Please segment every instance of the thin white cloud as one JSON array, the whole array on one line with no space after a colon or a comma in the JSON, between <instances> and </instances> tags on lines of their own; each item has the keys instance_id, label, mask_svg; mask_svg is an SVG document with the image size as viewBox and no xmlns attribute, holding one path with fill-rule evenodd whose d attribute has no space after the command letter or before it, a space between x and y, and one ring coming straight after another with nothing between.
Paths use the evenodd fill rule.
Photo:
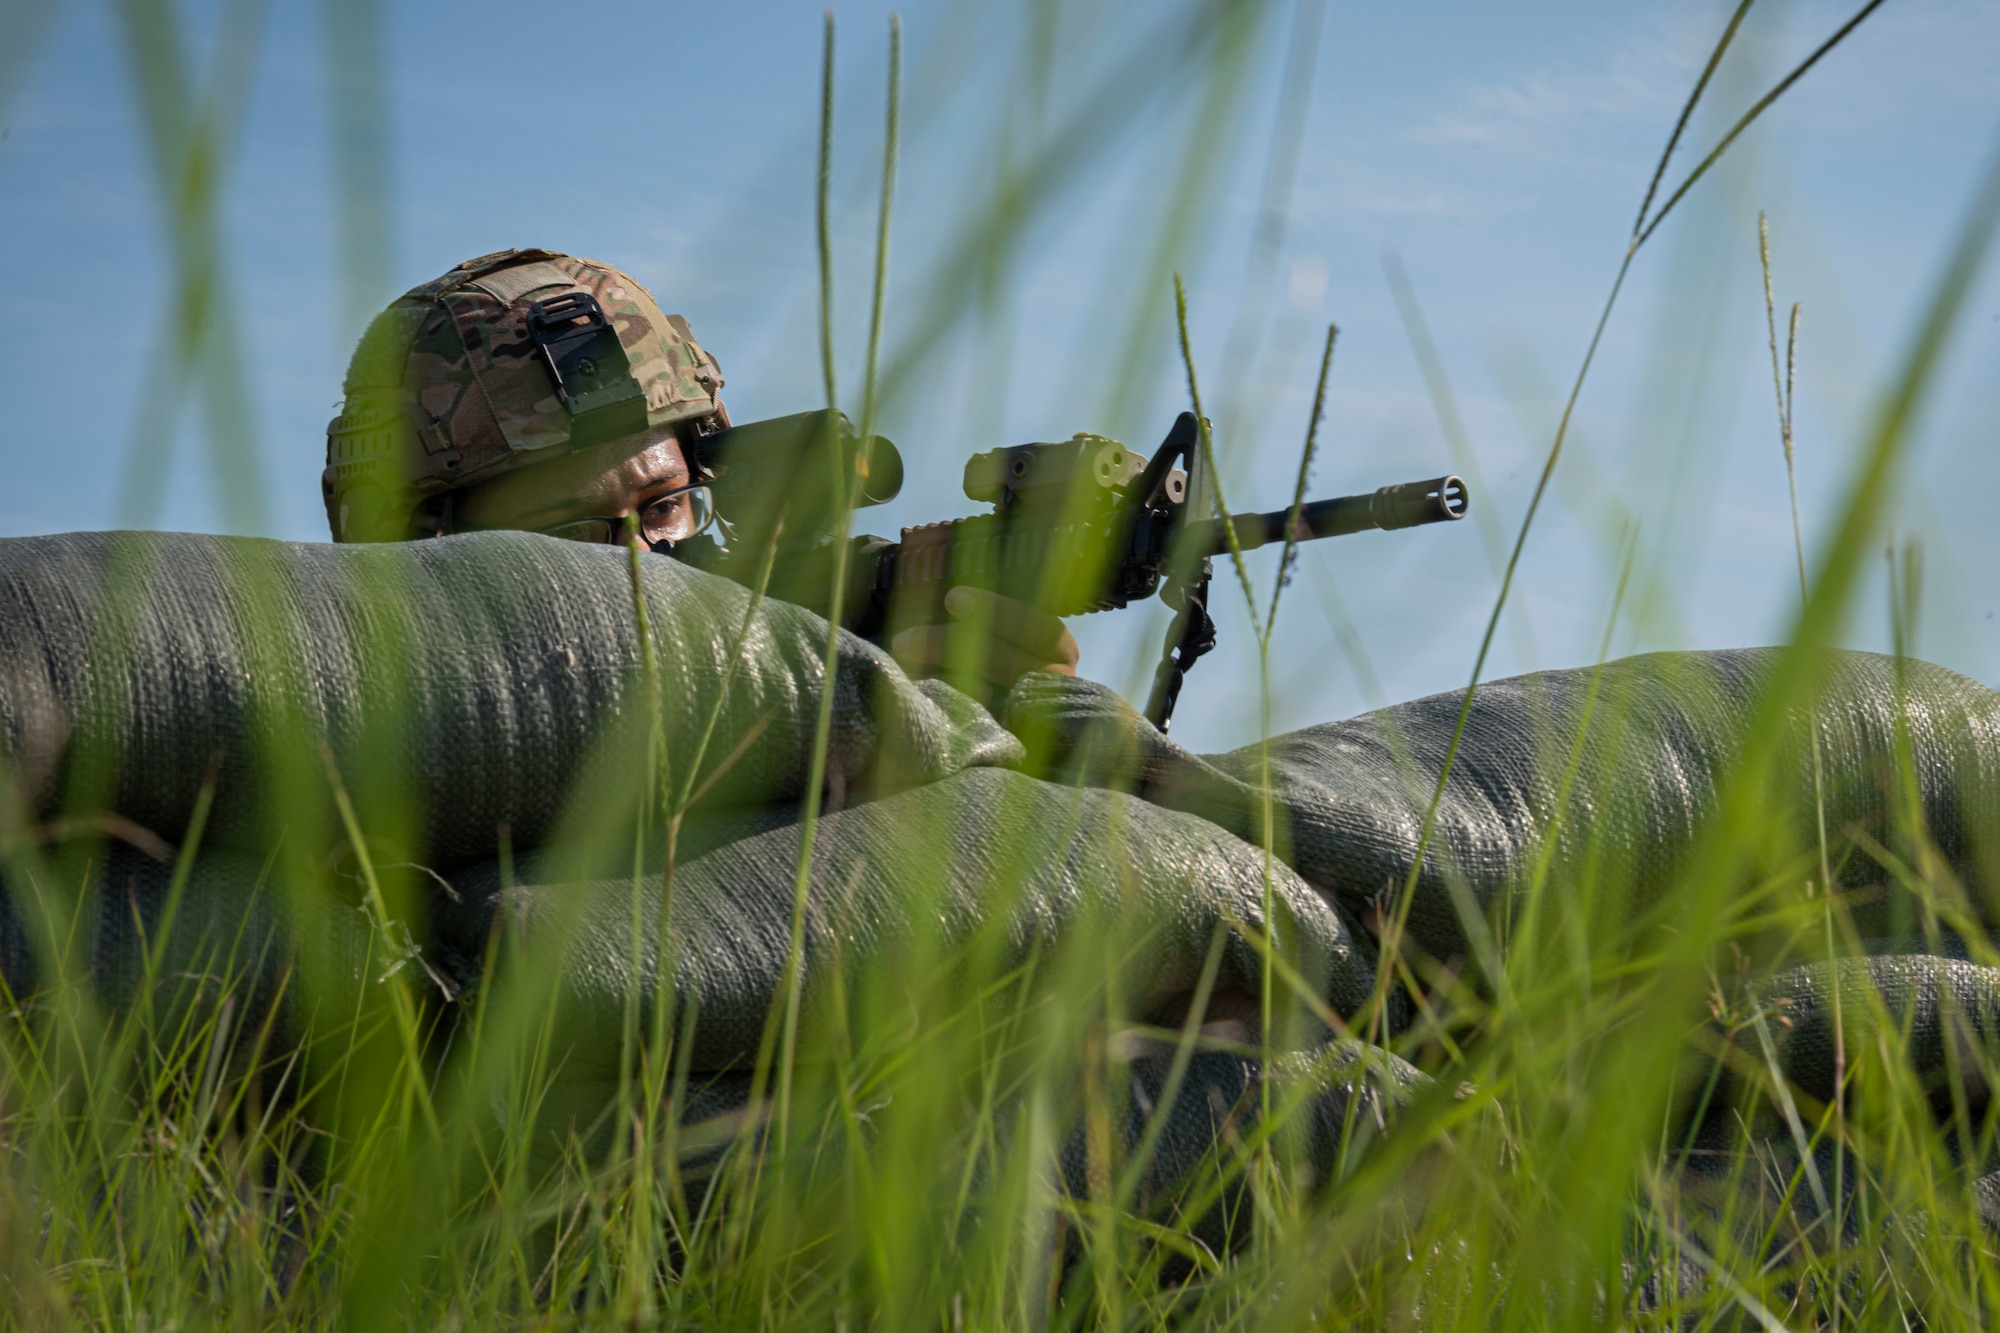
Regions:
<instances>
[{"instance_id":1,"label":"thin white cloud","mask_svg":"<svg viewBox=\"0 0 2000 1333\"><path fill-rule=\"evenodd\" d=\"M1405 132L1409 142L1503 147L1515 153L1569 155L1566 146L1577 137L1615 125L1658 125L1673 115L1693 76L1685 41L1656 14L1653 20L1621 34L1615 44L1599 43L1567 55L1564 63L1469 86L1456 102Z\"/></svg>"},{"instance_id":2,"label":"thin white cloud","mask_svg":"<svg viewBox=\"0 0 2000 1333\"><path fill-rule=\"evenodd\" d=\"M1661 130L1671 124L1720 30L1720 9L1663 8L1612 37L1586 40L1534 68L1470 85L1451 103L1404 132L1406 143L1493 148L1520 160L1586 163L1610 159L1596 150L1608 133L1634 129ZM1878 126L1895 115L1949 106L1975 114L2000 111L2000 80L1993 76L2000 50L2000 5L1990 0L1906 0L1879 10L1788 95L1773 121L1808 118L1825 129L1849 123ZM1853 14L1860 0L1809 0L1788 8L1770 7L1753 12L1710 92L1710 112L1732 118L1750 98L1792 67Z\"/></svg>"},{"instance_id":3,"label":"thin white cloud","mask_svg":"<svg viewBox=\"0 0 2000 1333\"><path fill-rule=\"evenodd\" d=\"M1352 215L1410 219L1433 218L1445 220L1475 218L1486 220L1528 212L1536 206L1537 197L1528 191L1481 188L1460 189L1404 180L1392 180L1374 184L1360 178L1351 185L1334 189L1329 197L1333 207Z\"/></svg>"}]
</instances>

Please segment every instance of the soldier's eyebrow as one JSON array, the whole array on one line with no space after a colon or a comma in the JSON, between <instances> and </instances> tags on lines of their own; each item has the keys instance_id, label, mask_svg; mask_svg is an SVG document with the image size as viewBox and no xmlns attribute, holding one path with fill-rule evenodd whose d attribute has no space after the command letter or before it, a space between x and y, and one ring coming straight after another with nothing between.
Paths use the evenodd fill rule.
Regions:
<instances>
[{"instance_id":1,"label":"soldier's eyebrow","mask_svg":"<svg viewBox=\"0 0 2000 1333\"><path fill-rule=\"evenodd\" d=\"M643 477L633 479L632 495L643 496L656 491L677 489L691 484L696 479L684 464L678 467L669 466L650 472Z\"/></svg>"}]
</instances>

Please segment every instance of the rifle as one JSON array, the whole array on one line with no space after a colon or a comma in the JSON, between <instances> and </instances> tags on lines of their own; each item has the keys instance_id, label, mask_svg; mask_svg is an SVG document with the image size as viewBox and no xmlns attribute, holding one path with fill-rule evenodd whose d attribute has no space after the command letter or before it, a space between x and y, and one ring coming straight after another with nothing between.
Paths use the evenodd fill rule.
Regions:
<instances>
[{"instance_id":1,"label":"rifle","mask_svg":"<svg viewBox=\"0 0 2000 1333\"><path fill-rule=\"evenodd\" d=\"M1165 731L1188 669L1215 645L1215 625L1206 610L1214 556L1228 554L1229 536L1209 499L1194 414L1183 412L1150 459L1103 435L1079 434L1064 442L1019 444L976 454L965 465L963 487L968 498L992 506L990 513L903 528L897 541L870 535L850 537L840 619L847 628L884 645L901 628L945 622L944 596L952 586L967 585L1026 601L1062 617L1120 608L1158 593L1175 610L1146 715ZM900 492L904 465L893 443L878 435L863 442L843 415L823 410L732 427L695 441L692 463L710 483L725 540L702 536L678 544L674 556L753 587L768 560L767 594L825 614L833 607L834 544L846 526L844 509L886 503ZM1241 551L1292 538L1298 541L1462 519L1470 502L1462 479L1448 475L1264 513L1233 516L1229 523Z\"/></svg>"}]
</instances>

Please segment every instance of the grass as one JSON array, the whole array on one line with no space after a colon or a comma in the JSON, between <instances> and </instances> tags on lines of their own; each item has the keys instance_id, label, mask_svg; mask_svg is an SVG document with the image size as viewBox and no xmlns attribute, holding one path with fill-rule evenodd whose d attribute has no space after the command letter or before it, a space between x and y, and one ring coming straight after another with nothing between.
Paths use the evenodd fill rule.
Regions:
<instances>
[{"instance_id":1,"label":"grass","mask_svg":"<svg viewBox=\"0 0 2000 1333\"><path fill-rule=\"evenodd\" d=\"M1876 7L1865 4L1677 179L1669 169L1751 1L1733 12L1662 153L1512 547L1492 541L1500 586L1441 770L1393 735L1423 826L1419 863L1381 899L1374 994L1339 1014L1307 980L1279 901L1279 826L1268 794L1259 815L1264 890L1253 920L1217 916L1177 1013L1148 1005L1149 939L1115 898L1075 907L1050 948L1021 951L1010 934L1032 868L994 848L970 919L926 875L960 828L949 810L913 817L891 851L912 866L897 947L853 969L807 909L841 893L840 866L821 856L832 692L822 692L786 925L786 964L739 1107L694 1056L695 1015L638 986L619 996L615 1070L587 1085L571 1046L563 943L579 936L573 903L539 936L499 917L484 954L453 978L433 969L400 738L410 725L400 672L417 627L385 613L369 650L381 677L361 758L344 771L301 716L259 717L259 764L284 834L226 885L201 860L214 773L177 847L129 848L103 817L109 756L83 756L64 817L40 820L9 771L0 834L12 902L50 983L11 999L0 1037L0 1309L9 1325L37 1328L1109 1327L1883 1327L1984 1325L2000 1302L2000 1255L1969 1165L1995 1157L1994 1122L1962 1089L2000 1074L1990 1039L1946 1043L1945 1104L1910 1071L1911 1017L1868 990L1833 993L1840 1095L1822 1104L1786 1080L1777 1055L1799 1015L1757 977L1859 953L1865 896L1836 887L1817 735L1811 759L1818 845L1798 846L1771 815L1797 701L1823 708L1823 646L1857 603L1911 430L2000 214L1997 166L1957 238L1810 571L1798 540L1802 608L1717 804L1655 900L1628 914L1621 895L1638 869L1557 814L1500 911L1475 906L1432 831L1491 646L1603 332L1644 245L1743 129ZM178 301L151 375L211 402L219 460L252 456L227 349L212 170L234 125L249 57L239 51L198 95L178 61L165 6L134 0L122 10L172 215ZM640 664L650 712L635 781L579 798L566 837L597 853L615 828L628 970L675 975L682 845L701 792L740 752L712 753L720 695L691 753L665 746L658 663ZM1864 844L1916 936L1963 938L1974 962L2000 965L1969 893L1916 801L1915 741L1905 732L1886 786L1897 818ZM1262 10L1225 5L1163 21L1209 98L1179 162L1180 202L1207 181ZM978 263L1019 247L1038 190L1085 167L1090 135L1061 133L1008 172L915 327L935 331ZM168 854L162 914L138 925L137 973L122 990L84 976L75 932L98 911L105 866ZM1175 1102L1207 1096L1216 1058L1263 1061L1216 1146L1184 1182L1153 1180L1147 1166ZM1592 683L1577 732L1540 736L1539 773L1560 813L1594 764L1614 773L1637 723ZM910 365L880 358L898 135L900 35L894 27L861 423L865 432ZM1357 1049L1402 1056L1431 1076L1398 1107L1352 1095L1337 1106L1338 1151L1313 1153L1334 1059ZM1430 957L1412 943L1410 914L1427 857L1460 892L1470 962ZM820 169L821 335L827 398L838 404L830 211L834 26L828 17ZM364 98L339 167L357 203L342 253L364 268L377 245ZM1251 1036L1203 1030L1234 939L1259 959ZM1144 855L1116 810L1077 794L1067 829L1114 869ZM1238 551L1218 587L1239 590L1257 627L1265 708L1289 546L1263 604ZM280 681L296 670L278 588L249 572L242 595L266 625L257 668ZM1400 265L1391 280L1446 422L1458 417ZM1304 496L1335 346L1329 326L1292 504ZM503 888L555 862L502 837L491 872ZM1133 1146L1125 1130L1138 1069L1156 1071L1157 1114ZM1782 448L1792 462L1791 361L1781 379L1768 304ZM1159 224L1159 255L1206 221L1183 201ZM1316 1020L1362 1046L1276 1049ZM1189 394L1199 404L1185 293L1175 288ZM362 62L375 39L349 15L340 48ZM1686 1108L1732 1101L1698 1143ZM1134 71L1120 65L1086 106L1104 110ZM139 523L157 486L139 477L125 510Z\"/></svg>"}]
</instances>

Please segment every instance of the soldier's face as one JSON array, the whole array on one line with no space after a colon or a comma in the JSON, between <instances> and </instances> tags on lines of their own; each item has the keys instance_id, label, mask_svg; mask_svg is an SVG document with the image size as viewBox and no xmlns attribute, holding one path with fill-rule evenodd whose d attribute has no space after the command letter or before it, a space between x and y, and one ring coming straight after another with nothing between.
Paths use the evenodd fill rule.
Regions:
<instances>
[{"instance_id":1,"label":"soldier's face","mask_svg":"<svg viewBox=\"0 0 2000 1333\"><path fill-rule=\"evenodd\" d=\"M459 525L468 529L506 529L548 531L585 518L604 517L621 520L631 513L641 511L667 493L687 486L691 479L682 448L669 427L527 467L460 492L456 502Z\"/></svg>"}]
</instances>

